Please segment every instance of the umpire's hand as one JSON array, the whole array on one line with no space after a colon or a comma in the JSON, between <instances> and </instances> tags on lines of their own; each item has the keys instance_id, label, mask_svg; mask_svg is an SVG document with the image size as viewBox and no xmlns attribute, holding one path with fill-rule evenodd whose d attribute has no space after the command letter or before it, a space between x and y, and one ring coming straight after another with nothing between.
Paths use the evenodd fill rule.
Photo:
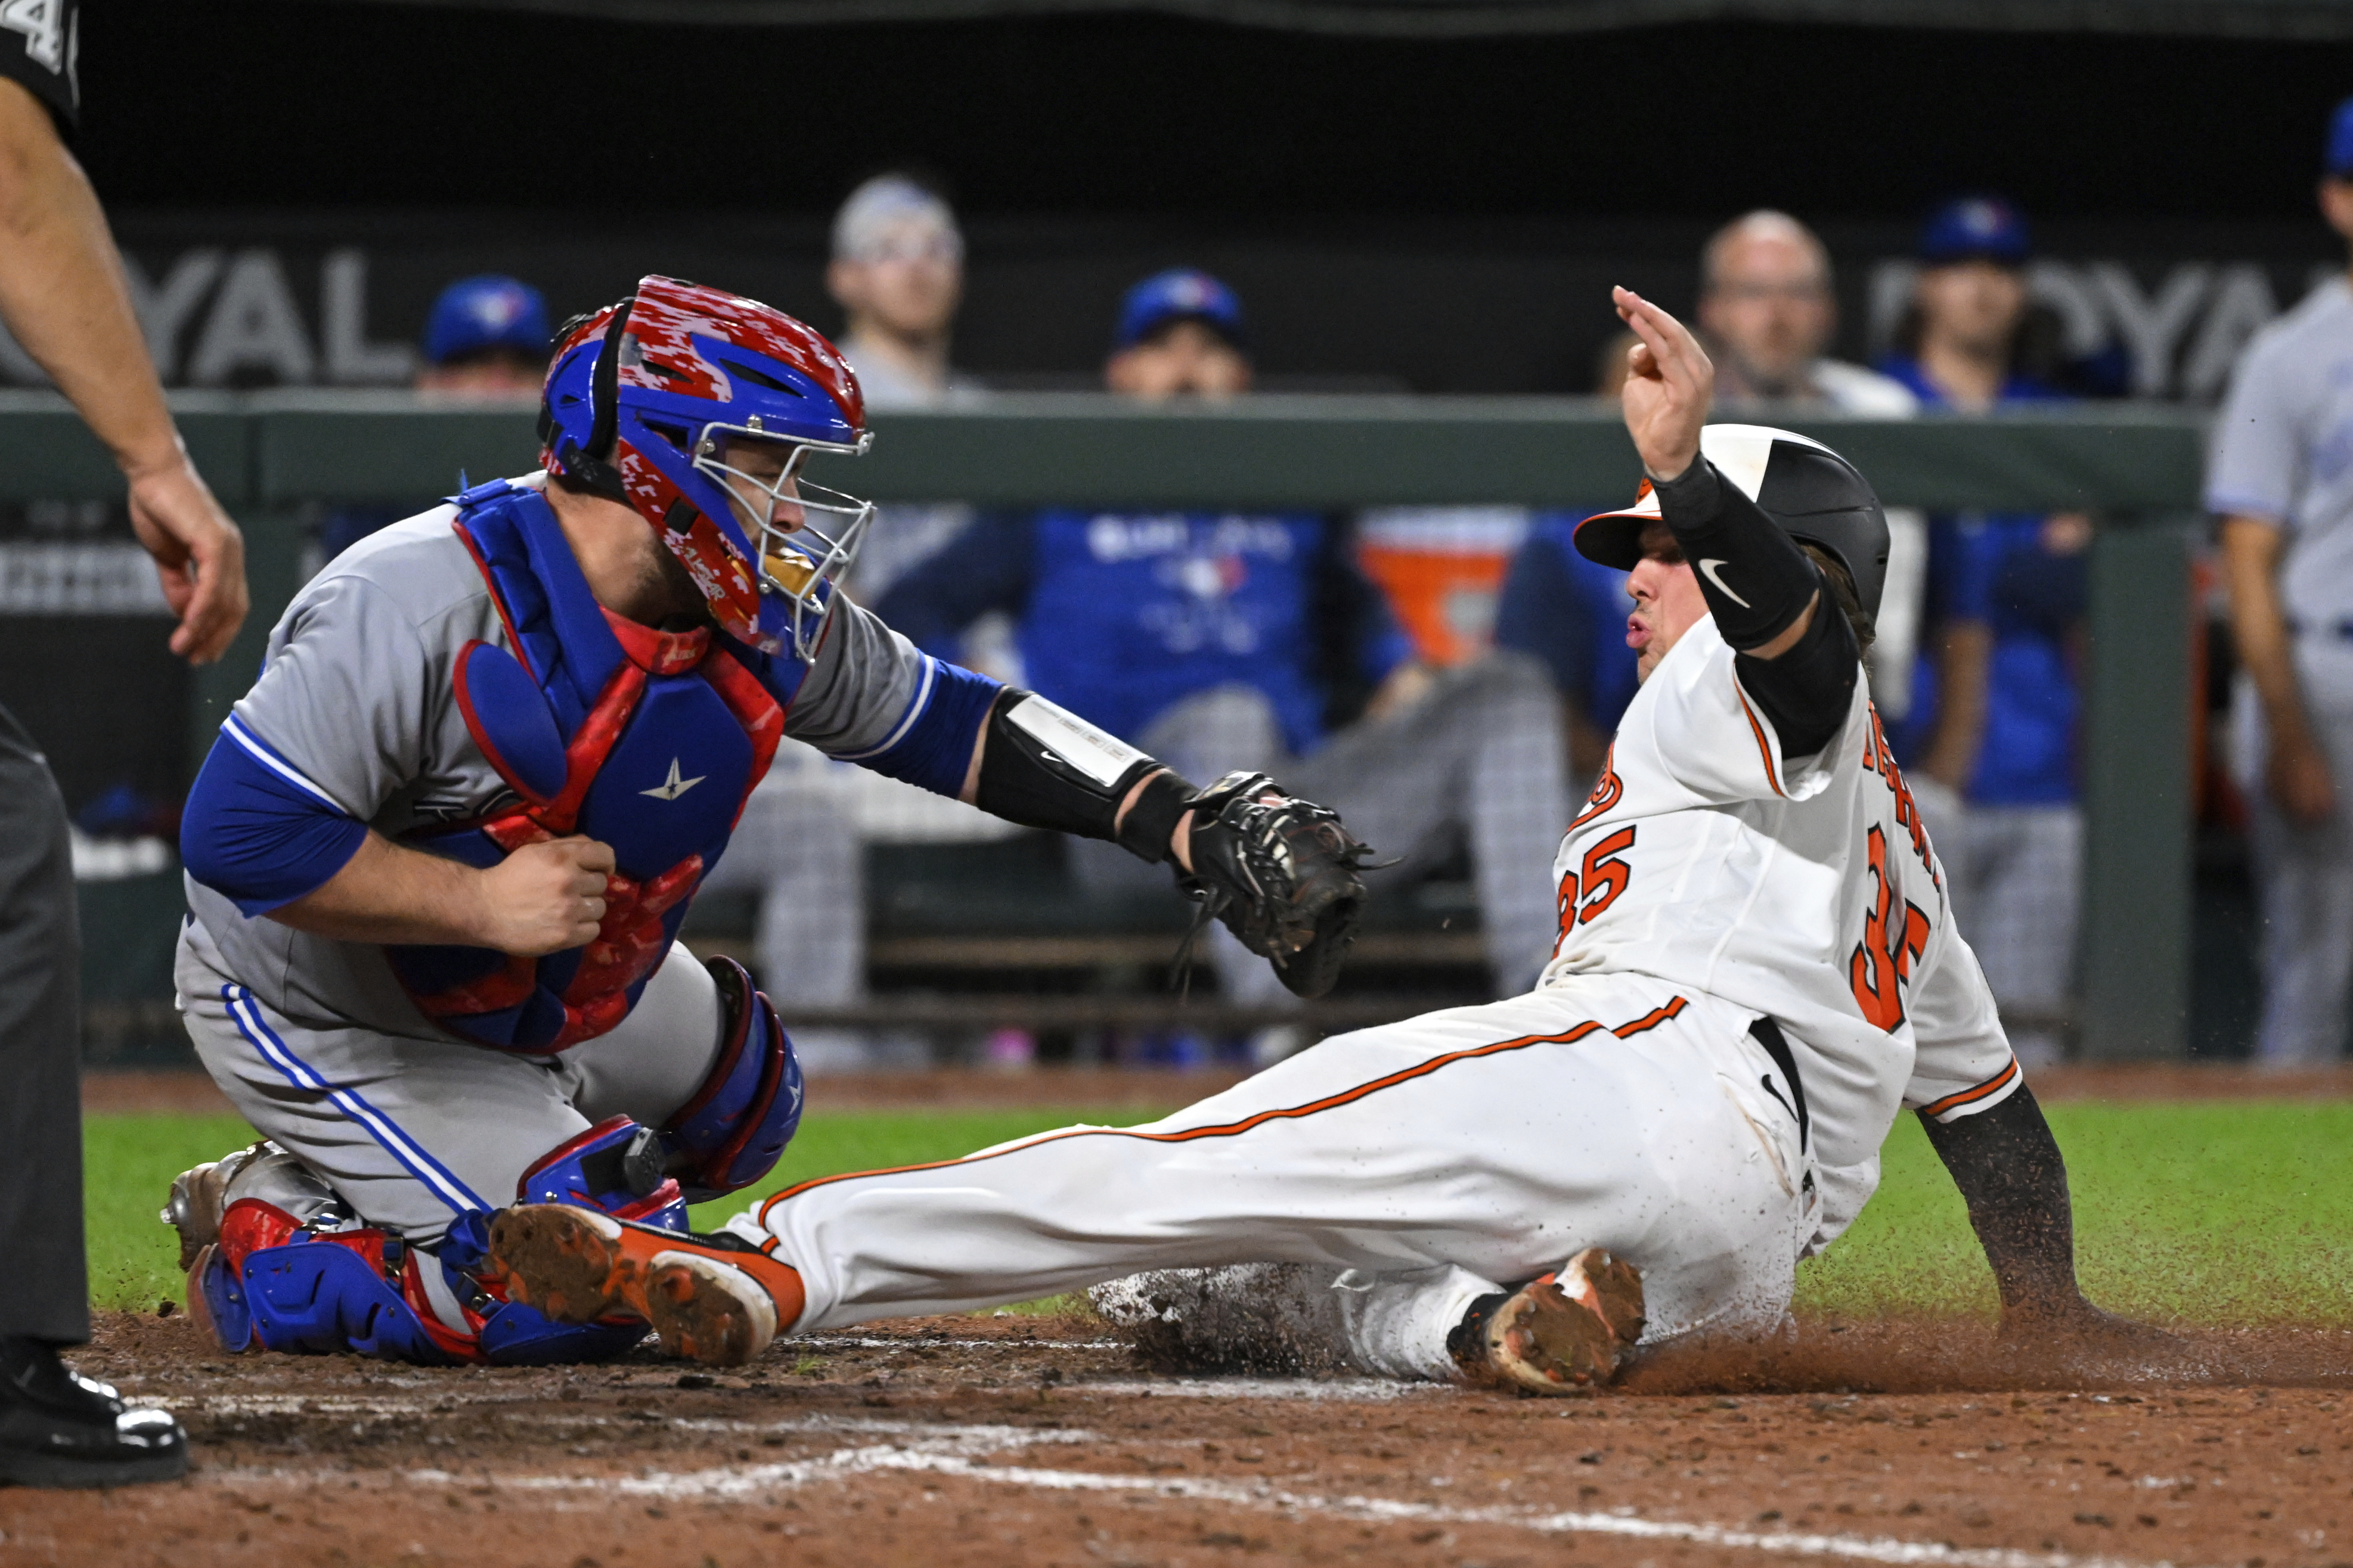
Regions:
<instances>
[{"instance_id":1,"label":"umpire's hand","mask_svg":"<svg viewBox=\"0 0 2353 1568\"><path fill-rule=\"evenodd\" d=\"M249 608L242 536L182 450L171 462L130 476L129 510L140 542L154 560L167 605L181 623L169 640L172 651L200 666L219 659L236 636Z\"/></svg>"}]
</instances>

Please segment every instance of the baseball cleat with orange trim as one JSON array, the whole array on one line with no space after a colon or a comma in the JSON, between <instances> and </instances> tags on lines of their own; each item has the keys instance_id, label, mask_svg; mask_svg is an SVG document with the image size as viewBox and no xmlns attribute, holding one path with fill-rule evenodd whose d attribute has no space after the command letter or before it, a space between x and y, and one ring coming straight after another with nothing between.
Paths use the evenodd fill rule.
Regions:
<instances>
[{"instance_id":1,"label":"baseball cleat with orange trim","mask_svg":"<svg viewBox=\"0 0 2353 1568\"><path fill-rule=\"evenodd\" d=\"M685 1235L568 1205L529 1205L500 1210L491 1221L490 1266L512 1300L526 1303L556 1321L577 1323L618 1317L638 1319L654 1326L667 1352L718 1366L748 1363L800 1317L806 1300L797 1272L732 1235Z\"/></svg>"},{"instance_id":2,"label":"baseball cleat with orange trim","mask_svg":"<svg viewBox=\"0 0 2353 1568\"><path fill-rule=\"evenodd\" d=\"M1482 1337L1483 1370L1506 1384L1547 1394L1588 1394L1610 1383L1629 1360L1644 1325L1643 1289L1638 1269L1596 1247L1579 1253L1557 1274L1542 1277L1504 1300L1485 1320Z\"/></svg>"}]
</instances>

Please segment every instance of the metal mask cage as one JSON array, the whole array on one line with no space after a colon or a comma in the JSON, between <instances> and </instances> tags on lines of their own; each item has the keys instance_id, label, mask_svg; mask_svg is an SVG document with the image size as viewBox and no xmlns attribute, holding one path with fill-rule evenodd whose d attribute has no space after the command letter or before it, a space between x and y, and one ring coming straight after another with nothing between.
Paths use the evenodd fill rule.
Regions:
<instances>
[{"instance_id":1,"label":"metal mask cage","mask_svg":"<svg viewBox=\"0 0 2353 1568\"><path fill-rule=\"evenodd\" d=\"M762 594L783 596L790 605L790 629L794 651L803 661L812 660L835 591L854 563L876 512L874 504L828 488L800 482L799 473L811 451L859 456L871 445L871 432L861 432L855 444L797 439L753 426L712 423L705 426L692 455L693 466L752 516L739 519L754 547L756 576ZM722 438L732 437L787 449L782 470L767 481L725 461ZM782 527L774 520L779 507L797 509L802 520L797 527Z\"/></svg>"}]
</instances>

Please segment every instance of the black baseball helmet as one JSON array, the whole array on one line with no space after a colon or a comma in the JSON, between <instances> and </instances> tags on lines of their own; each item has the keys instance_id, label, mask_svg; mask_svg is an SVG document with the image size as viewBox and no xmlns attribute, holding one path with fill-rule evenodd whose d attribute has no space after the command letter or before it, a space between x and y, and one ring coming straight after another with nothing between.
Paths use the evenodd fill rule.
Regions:
<instances>
[{"instance_id":1,"label":"black baseball helmet","mask_svg":"<svg viewBox=\"0 0 2353 1568\"><path fill-rule=\"evenodd\" d=\"M1700 454L1793 538L1820 546L1846 566L1864 613L1876 617L1885 580L1891 536L1884 512L1870 484L1852 464L1819 441L1793 432L1766 426L1725 424L1703 427ZM1588 517L1577 525L1572 538L1580 554L1601 564L1629 571L1641 558L1640 537L1645 524L1662 519L1659 500L1647 479L1631 508Z\"/></svg>"}]
</instances>

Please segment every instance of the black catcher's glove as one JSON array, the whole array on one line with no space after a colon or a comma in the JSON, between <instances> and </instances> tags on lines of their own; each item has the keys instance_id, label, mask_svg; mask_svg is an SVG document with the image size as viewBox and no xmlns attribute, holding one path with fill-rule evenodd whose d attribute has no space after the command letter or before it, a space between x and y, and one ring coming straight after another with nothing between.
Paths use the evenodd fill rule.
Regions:
<instances>
[{"instance_id":1,"label":"black catcher's glove","mask_svg":"<svg viewBox=\"0 0 2353 1568\"><path fill-rule=\"evenodd\" d=\"M1268 958L1289 991L1309 999L1329 992L1357 927L1366 891L1357 871L1373 851L1349 833L1335 812L1306 801L1289 798L1264 774L1235 772L1191 798L1190 873L1178 876L1179 889L1201 905L1193 935L1212 916L1222 921L1250 951Z\"/></svg>"}]
</instances>

